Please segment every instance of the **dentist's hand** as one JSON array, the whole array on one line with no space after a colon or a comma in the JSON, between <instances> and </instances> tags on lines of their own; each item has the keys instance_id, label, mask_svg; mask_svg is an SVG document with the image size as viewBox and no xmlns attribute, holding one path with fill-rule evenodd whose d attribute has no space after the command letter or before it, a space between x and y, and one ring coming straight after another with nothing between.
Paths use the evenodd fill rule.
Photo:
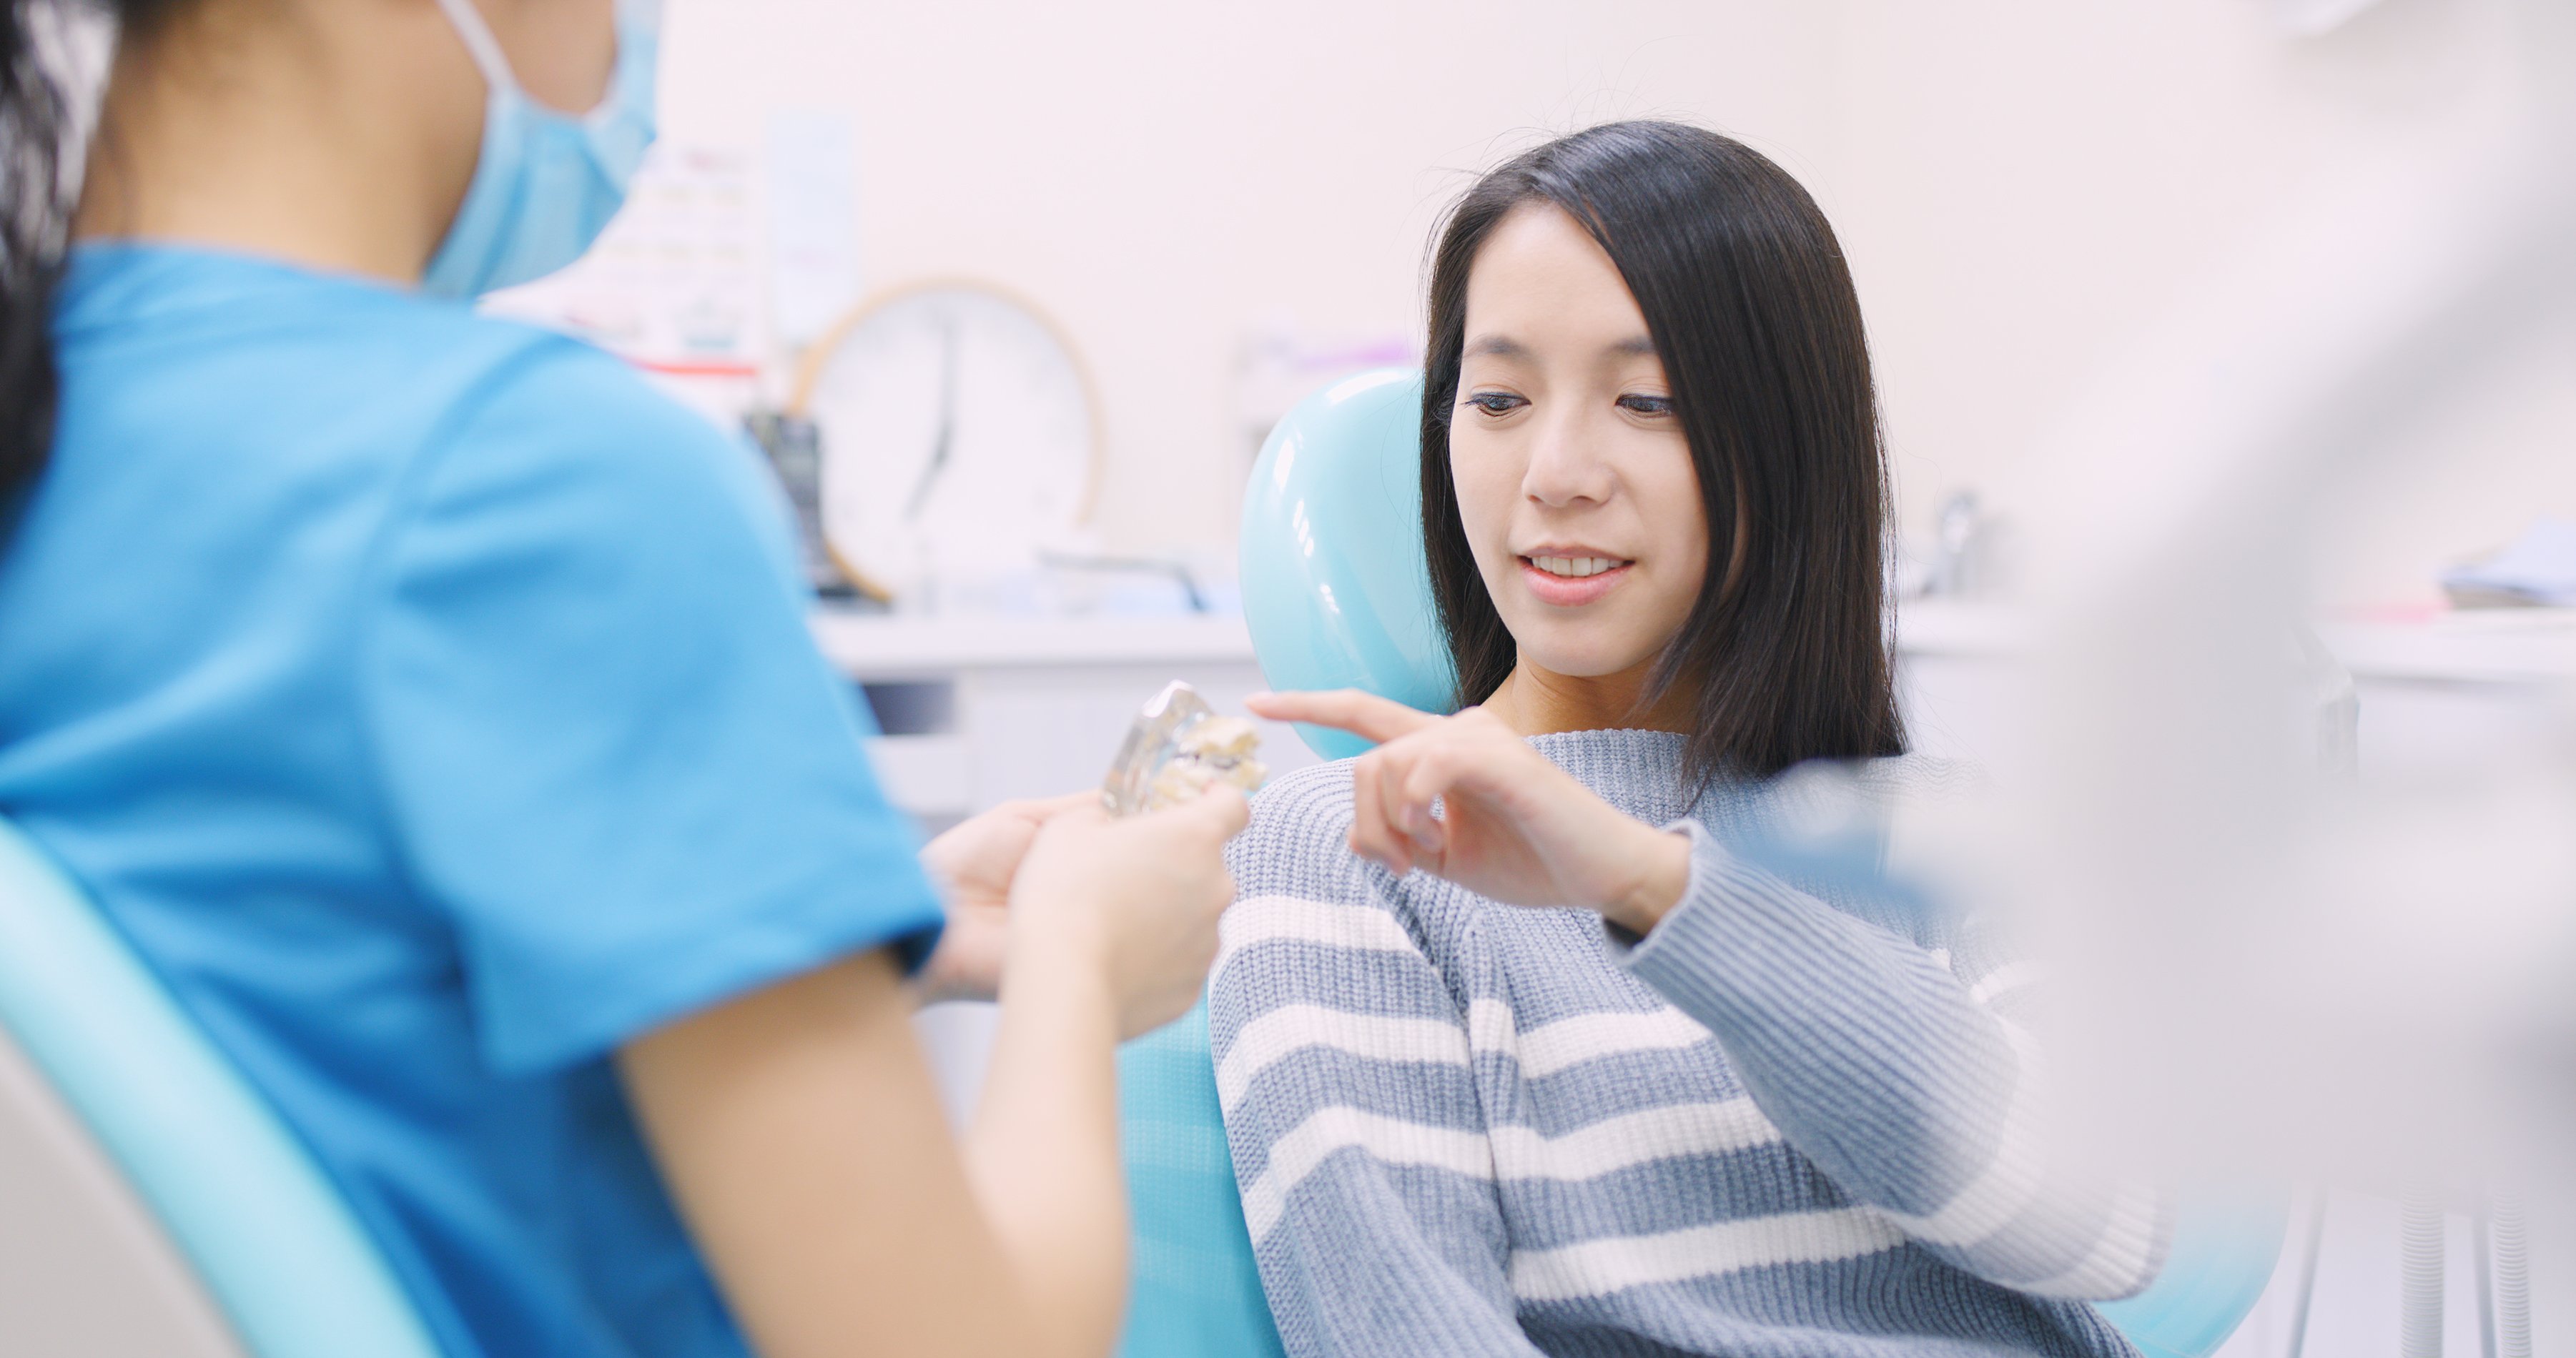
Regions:
<instances>
[{"instance_id":1,"label":"dentist's hand","mask_svg":"<svg viewBox=\"0 0 2576 1358\"><path fill-rule=\"evenodd\" d=\"M960 999L991 1000L998 994L1009 938L1009 902L1012 880L1042 826L1059 814L1098 802L1098 793L1085 792L1044 800L1008 802L956 825L932 840L923 850L920 861L942 891L947 916L940 942L913 982L914 1000L921 1004Z\"/></svg>"},{"instance_id":2,"label":"dentist's hand","mask_svg":"<svg viewBox=\"0 0 2576 1358\"><path fill-rule=\"evenodd\" d=\"M1087 805L1053 816L1039 829L1011 885L1012 931L1006 988L1040 968L1074 968L1105 986L1122 1039L1147 1032L1187 1013L1200 994L1218 947L1218 918L1233 899L1234 884L1223 862L1223 846L1248 823L1249 806L1240 792L1220 785L1189 804L1123 818L1112 818L1093 795Z\"/></svg>"},{"instance_id":3,"label":"dentist's hand","mask_svg":"<svg viewBox=\"0 0 2576 1358\"><path fill-rule=\"evenodd\" d=\"M1679 902L1690 875L1688 840L1620 813L1535 750L1499 719L1477 707L1439 718L1363 692L1345 691L1254 695L1246 705L1260 717L1340 728L1380 744L1354 763L1352 850L1400 875L1419 868L1498 901L1529 906L1582 906L1642 935Z\"/></svg>"}]
</instances>

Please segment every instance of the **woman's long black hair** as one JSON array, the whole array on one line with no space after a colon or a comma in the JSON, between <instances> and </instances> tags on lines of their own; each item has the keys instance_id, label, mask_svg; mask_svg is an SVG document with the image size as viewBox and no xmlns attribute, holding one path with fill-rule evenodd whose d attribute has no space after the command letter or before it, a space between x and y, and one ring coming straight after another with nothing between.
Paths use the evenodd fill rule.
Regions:
<instances>
[{"instance_id":1,"label":"woman's long black hair","mask_svg":"<svg viewBox=\"0 0 2576 1358\"><path fill-rule=\"evenodd\" d=\"M1877 406L1858 298L1836 236L1808 193L1774 163L1736 141L1703 129L1651 120L1597 126L1526 152L1482 177L1449 212L1432 256L1421 446L1423 531L1435 602L1456 669L1461 705L1484 700L1511 674L1518 652L1481 580L1457 509L1448 438L1461 369L1468 277L1483 241L1516 206L1551 203L1583 226L1610 256L1641 310L1667 377L1697 475L1711 546L1706 582L1688 618L1653 670L1647 704L1686 690L1692 703L1686 763L1701 788L1717 777L1764 777L1807 759L1885 756L1903 752L1884 615L1883 535L1889 506Z\"/></svg>"}]
</instances>

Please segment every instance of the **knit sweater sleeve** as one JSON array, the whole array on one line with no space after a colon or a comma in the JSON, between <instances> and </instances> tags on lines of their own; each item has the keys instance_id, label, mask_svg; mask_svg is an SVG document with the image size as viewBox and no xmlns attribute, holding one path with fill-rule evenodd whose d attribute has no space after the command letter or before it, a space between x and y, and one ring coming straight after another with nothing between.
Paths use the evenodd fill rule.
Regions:
<instances>
[{"instance_id":1,"label":"knit sweater sleeve","mask_svg":"<svg viewBox=\"0 0 2576 1358\"><path fill-rule=\"evenodd\" d=\"M1224 921L1224 941L1210 991L1211 1032L1224 1118L1263 1286L1286 1348L1292 1355L1382 1354L1537 1358L1516 1317L1504 1225L1471 1064L1465 1015L1389 877L1348 853L1348 766L1325 766L1277 783L1260 797L1252 826L1231 851L1241 896Z\"/></svg>"},{"instance_id":2,"label":"knit sweater sleeve","mask_svg":"<svg viewBox=\"0 0 2576 1358\"><path fill-rule=\"evenodd\" d=\"M1966 1271L2027 1294L2067 1298L2112 1299L2141 1291L2160 1270L2172 1227L2170 1202L2153 1188L2112 1183L2078 1172L2050 1152L2037 1093L2035 1045L2026 1026L2006 1016L2027 997L2028 967L1972 930L1945 957L1835 907L1728 852L1694 822L1685 825L1693 840L1691 878L1682 903L1624 958L1628 968L1713 1032L1766 1116L1847 1195L1878 1208L1911 1238Z\"/></svg>"}]
</instances>

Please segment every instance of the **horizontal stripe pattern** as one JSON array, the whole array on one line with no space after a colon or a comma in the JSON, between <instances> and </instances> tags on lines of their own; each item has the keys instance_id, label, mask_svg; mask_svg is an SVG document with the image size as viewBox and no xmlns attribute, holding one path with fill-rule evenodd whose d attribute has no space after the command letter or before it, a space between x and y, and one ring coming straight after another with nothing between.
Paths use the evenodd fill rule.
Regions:
<instances>
[{"instance_id":1,"label":"horizontal stripe pattern","mask_svg":"<svg viewBox=\"0 0 2576 1358\"><path fill-rule=\"evenodd\" d=\"M1514 1252L1508 1266L1514 1295L1526 1302L1548 1302L1610 1295L1632 1288L1712 1277L1753 1269L1852 1260L1902 1247L1906 1235L1877 1213L1861 1207L1712 1223L1705 1226L1645 1236L1608 1237L1545 1251Z\"/></svg>"},{"instance_id":2,"label":"horizontal stripe pattern","mask_svg":"<svg viewBox=\"0 0 2576 1358\"><path fill-rule=\"evenodd\" d=\"M2111 1209L2109 1223L2097 1242L2074 1267L2023 1287L2033 1295L2081 1299L2130 1295L2145 1289L2155 1278L2170 1242L2172 1215L2168 1196L2149 1184L2131 1184L2122 1192Z\"/></svg>"},{"instance_id":3,"label":"horizontal stripe pattern","mask_svg":"<svg viewBox=\"0 0 2576 1358\"><path fill-rule=\"evenodd\" d=\"M1707 1103L1668 1105L1608 1119L1552 1138L1526 1126L1500 1126L1473 1132L1446 1129L1346 1106L1324 1107L1270 1146L1266 1165L1245 1195L1247 1218L1256 1241L1265 1236L1294 1189L1337 1151L1353 1148L1387 1165L1430 1166L1493 1182L1540 1180L1580 1182L1670 1159L1724 1154L1780 1143L1780 1133L1747 1098Z\"/></svg>"},{"instance_id":4,"label":"horizontal stripe pattern","mask_svg":"<svg viewBox=\"0 0 2576 1358\"><path fill-rule=\"evenodd\" d=\"M1478 1055L1514 1058L1524 1079L1546 1078L1584 1064L1633 1053L1683 1050L1713 1040L1707 1031L1674 1008L1645 1013L1600 1013L1569 1018L1523 1032L1515 1031L1510 1009L1497 1000L1475 1001L1463 1031L1450 1021L1361 1014L1311 1003L1283 1006L1247 1024L1228 1049L1218 1068L1219 1095L1226 1108L1234 1107L1263 1072L1305 1050L1324 1049L1383 1063L1468 1065Z\"/></svg>"},{"instance_id":5,"label":"horizontal stripe pattern","mask_svg":"<svg viewBox=\"0 0 2576 1358\"><path fill-rule=\"evenodd\" d=\"M1432 1167L1485 1181L1494 1178L1494 1157L1485 1136L1480 1132L1429 1127L1413 1121L1374 1114L1344 1105L1320 1109L1270 1146L1267 1169L1242 1193L1247 1226L1256 1243L1265 1238L1283 1215L1289 1194L1338 1150L1359 1149L1383 1165Z\"/></svg>"},{"instance_id":6,"label":"horizontal stripe pattern","mask_svg":"<svg viewBox=\"0 0 2576 1358\"><path fill-rule=\"evenodd\" d=\"M1915 1353L1939 1349L2125 1355L2122 1342L2087 1307L2044 1300L1998 1305L1992 1282L2039 1297L2109 1295L2153 1276L2162 1246L2159 1197L2071 1197L2052 1177L2037 1113L2038 1042L1987 1006L2035 987L2044 977L1984 935L1962 938L1883 910L1844 910L1717 850L1710 827L1757 813L1744 790L1723 784L1694 809L1677 800L1679 743L1648 733L1582 733L1533 741L1628 814L1694 835L1691 896L1643 945L1613 951L1592 915L1506 908L1418 873L1400 880L1350 859L1347 765L1300 770L1267 789L1229 859L1246 895L1227 917L1210 1002L1219 1091L1255 1251L1290 1353L1401 1352L1528 1357L1544 1352ZM1545 1330L1521 1327L1542 1306Z\"/></svg>"},{"instance_id":7,"label":"horizontal stripe pattern","mask_svg":"<svg viewBox=\"0 0 2576 1358\"><path fill-rule=\"evenodd\" d=\"M1238 1106L1258 1075L1299 1052L1319 1047L1389 1064L1469 1064L1468 1034L1454 1023L1438 1019L1394 1017L1354 1013L1321 1005L1293 1003L1263 1014L1239 1031L1216 1067L1221 1106L1230 1109Z\"/></svg>"},{"instance_id":8,"label":"horizontal stripe pattern","mask_svg":"<svg viewBox=\"0 0 2576 1358\"><path fill-rule=\"evenodd\" d=\"M1669 1005L1645 1012L1606 1011L1565 1018L1523 1031L1515 1031L1511 1011L1498 1000L1478 1000L1471 1006L1469 1028L1480 1039L1476 1049L1514 1056L1523 1079L1544 1079L1588 1062L1638 1052L1683 1050L1714 1041L1707 1029Z\"/></svg>"},{"instance_id":9,"label":"horizontal stripe pattern","mask_svg":"<svg viewBox=\"0 0 2576 1358\"><path fill-rule=\"evenodd\" d=\"M1488 1131L1499 1176L1511 1180L1582 1181L1665 1160L1728 1154L1780 1142L1780 1133L1748 1099L1665 1105L1593 1123L1552 1138L1524 1126L1495 1126Z\"/></svg>"},{"instance_id":10,"label":"horizontal stripe pattern","mask_svg":"<svg viewBox=\"0 0 2576 1358\"><path fill-rule=\"evenodd\" d=\"M1388 912L1370 905L1339 905L1292 896L1272 894L1242 899L1229 907L1220 922L1220 949L1213 970L1220 973L1229 960L1246 949L1266 943L1297 942L1350 951L1422 955L1411 937Z\"/></svg>"},{"instance_id":11,"label":"horizontal stripe pattern","mask_svg":"<svg viewBox=\"0 0 2576 1358\"><path fill-rule=\"evenodd\" d=\"M1933 1245L1970 1246L1991 1239L2030 1209L2044 1191L2044 1152L2033 1131L2034 1111L2027 1096L2025 1082L2003 1117L1998 1143L1982 1170L1932 1214L1916 1216L1892 1213L1890 1217L1913 1237Z\"/></svg>"}]
</instances>

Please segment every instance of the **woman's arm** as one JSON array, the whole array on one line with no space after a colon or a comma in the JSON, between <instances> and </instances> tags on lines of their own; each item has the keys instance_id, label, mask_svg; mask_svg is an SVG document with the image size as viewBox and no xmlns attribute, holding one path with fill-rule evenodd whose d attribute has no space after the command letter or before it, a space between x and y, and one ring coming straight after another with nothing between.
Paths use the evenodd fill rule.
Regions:
<instances>
[{"instance_id":1,"label":"woman's arm","mask_svg":"<svg viewBox=\"0 0 2576 1358\"><path fill-rule=\"evenodd\" d=\"M1347 853L1348 797L1318 770L1265 792L1260 819L1234 849L1246 896L1225 916L1223 949L1210 985L1210 1027L1226 1129L1264 1289L1288 1352L1298 1357L1373 1353L1484 1358L1537 1357L1518 1322L1490 1144L1474 1082L1467 1022L1447 982L1377 887L1387 879Z\"/></svg>"},{"instance_id":2,"label":"woman's arm","mask_svg":"<svg viewBox=\"0 0 2576 1358\"><path fill-rule=\"evenodd\" d=\"M763 1358L857 1355L1104 1355L1115 1340L1123 1289L1126 1227L1117 1145L1113 1046L1119 1038L1179 1015L1194 998L1214 948L1215 917L1232 894L1218 851L1245 815L1240 798L1225 792L1181 810L1114 824L1080 811L1049 820L1018 872L1000 1029L980 1108L960 1154L908 1023L912 1006L890 957L873 953L772 987L667 1026L624 1047L619 1066L658 1164L731 1306Z\"/></svg>"},{"instance_id":3,"label":"woman's arm","mask_svg":"<svg viewBox=\"0 0 2576 1358\"><path fill-rule=\"evenodd\" d=\"M1364 694L1267 695L1250 704L1263 716L1335 725L1385 743L1356 763L1352 850L1399 873L1419 867L1511 904L1590 907L1643 940L1626 964L1715 1035L1765 1114L1850 1197L1885 1211L1909 1236L1965 1270L2032 1294L2095 1298L2130 1295L2154 1279L2172 1223L2165 1196L2073 1172L2042 1130L2028 1035L2002 1019L1945 962L1738 859L1694 828L1672 833L1625 817L1479 710L1437 719Z\"/></svg>"},{"instance_id":4,"label":"woman's arm","mask_svg":"<svg viewBox=\"0 0 2576 1358\"><path fill-rule=\"evenodd\" d=\"M2055 1153L2041 1121L2035 1043L2026 1029L2007 1021L1979 992L2010 981L2008 971L1965 951L1947 960L1847 913L1734 856L1693 829L1691 881L1679 901L1626 957L1628 967L1714 1033L1765 1114L1845 1192L1888 1213L1909 1236L1969 1272L2034 1295L2101 1300L2133 1294L2154 1280L2171 1230L2170 1202L2150 1187L2105 1181Z\"/></svg>"}]
</instances>

